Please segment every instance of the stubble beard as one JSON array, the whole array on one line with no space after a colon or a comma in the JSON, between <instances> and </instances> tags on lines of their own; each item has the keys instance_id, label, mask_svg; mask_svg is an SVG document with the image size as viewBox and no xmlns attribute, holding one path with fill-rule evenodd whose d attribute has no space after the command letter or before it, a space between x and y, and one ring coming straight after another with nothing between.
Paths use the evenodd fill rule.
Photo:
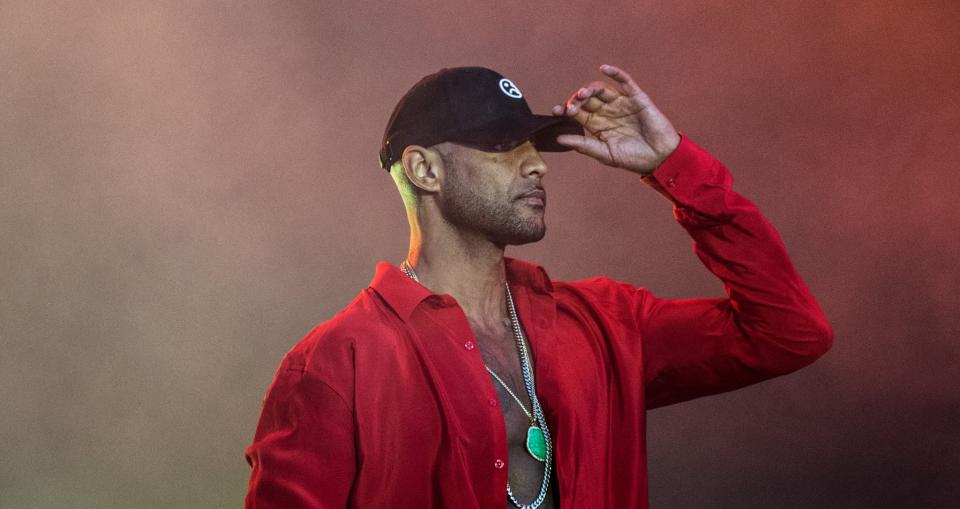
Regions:
<instances>
[{"instance_id":1,"label":"stubble beard","mask_svg":"<svg viewBox=\"0 0 960 509\"><path fill-rule=\"evenodd\" d=\"M452 182L448 192L443 195L440 205L447 220L458 228L478 231L494 242L500 245L521 245L539 241L545 236L546 228L542 208L540 213L525 215L521 213L515 200L503 202L481 195L462 182Z\"/></svg>"}]
</instances>

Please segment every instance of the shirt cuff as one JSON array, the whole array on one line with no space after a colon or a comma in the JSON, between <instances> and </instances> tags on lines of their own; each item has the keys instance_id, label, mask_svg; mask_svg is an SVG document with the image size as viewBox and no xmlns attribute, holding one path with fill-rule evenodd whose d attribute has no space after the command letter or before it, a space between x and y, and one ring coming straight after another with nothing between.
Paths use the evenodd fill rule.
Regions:
<instances>
[{"instance_id":1,"label":"shirt cuff","mask_svg":"<svg viewBox=\"0 0 960 509\"><path fill-rule=\"evenodd\" d=\"M696 204L697 199L703 191L703 186L712 183L719 183L717 173L718 161L705 150L694 143L686 135L681 135L681 141L677 147L650 175L646 176L642 180L679 207L690 207Z\"/></svg>"}]
</instances>

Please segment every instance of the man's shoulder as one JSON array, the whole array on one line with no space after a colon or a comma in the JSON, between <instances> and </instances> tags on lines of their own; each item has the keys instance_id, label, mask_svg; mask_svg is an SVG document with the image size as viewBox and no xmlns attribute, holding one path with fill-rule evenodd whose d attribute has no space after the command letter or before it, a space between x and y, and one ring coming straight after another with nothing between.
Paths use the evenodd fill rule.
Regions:
<instances>
[{"instance_id":1,"label":"man's shoulder","mask_svg":"<svg viewBox=\"0 0 960 509\"><path fill-rule=\"evenodd\" d=\"M620 300L626 297L633 297L640 293L646 292L645 288L634 286L633 284L617 280L607 276L595 276L587 278L569 281L551 280L558 297L570 296L593 300Z\"/></svg>"},{"instance_id":2,"label":"man's shoulder","mask_svg":"<svg viewBox=\"0 0 960 509\"><path fill-rule=\"evenodd\" d=\"M646 289L641 287L606 276L597 276L571 281L553 279L542 266L529 261L518 259L508 259L511 276L519 277L523 283L534 288L547 289L553 293L554 297L561 301L572 301L609 303L614 302L621 303L626 299L633 299L644 296L648 293Z\"/></svg>"},{"instance_id":3,"label":"man's shoulder","mask_svg":"<svg viewBox=\"0 0 960 509\"><path fill-rule=\"evenodd\" d=\"M331 359L352 357L357 343L383 337L391 333L394 316L381 304L376 293L369 288L365 288L354 300L328 320L319 323L297 342L286 355L288 363L306 365Z\"/></svg>"},{"instance_id":4,"label":"man's shoulder","mask_svg":"<svg viewBox=\"0 0 960 509\"><path fill-rule=\"evenodd\" d=\"M554 281L554 294L559 308L584 312L589 316L606 316L618 322L635 326L655 299L647 289L606 276L597 276L573 281Z\"/></svg>"}]
</instances>

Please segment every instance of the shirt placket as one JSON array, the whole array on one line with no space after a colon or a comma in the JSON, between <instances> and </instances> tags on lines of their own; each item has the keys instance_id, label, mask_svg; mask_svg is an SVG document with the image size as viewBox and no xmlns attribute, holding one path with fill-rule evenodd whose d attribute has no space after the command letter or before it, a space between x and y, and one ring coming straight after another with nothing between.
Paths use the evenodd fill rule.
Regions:
<instances>
[{"instance_id":1,"label":"shirt placket","mask_svg":"<svg viewBox=\"0 0 960 509\"><path fill-rule=\"evenodd\" d=\"M472 460L470 466L481 479L485 478L496 484L496 491L505 495L508 476L508 448L504 418L493 384L487 373L478 343L462 310L452 297L444 295L430 296L424 301L425 311L421 317L424 321L419 329L426 332L421 334L427 346L434 346L433 350L449 352L452 357L437 363L439 374L445 384L454 386L447 388L448 402L454 407L451 415L456 416L463 438L462 442L469 447L468 457Z\"/></svg>"}]
</instances>

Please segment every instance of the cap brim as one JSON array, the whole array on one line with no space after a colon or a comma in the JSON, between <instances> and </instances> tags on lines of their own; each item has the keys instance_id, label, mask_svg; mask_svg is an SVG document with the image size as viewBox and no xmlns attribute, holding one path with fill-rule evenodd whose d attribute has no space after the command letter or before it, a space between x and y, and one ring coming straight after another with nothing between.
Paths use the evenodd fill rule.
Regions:
<instances>
[{"instance_id":1,"label":"cap brim","mask_svg":"<svg viewBox=\"0 0 960 509\"><path fill-rule=\"evenodd\" d=\"M461 133L451 140L491 146L528 139L532 140L539 151L552 152L559 152L572 150L571 148L561 145L556 140L557 136L565 134L585 135L582 126L574 120L568 117L562 117L542 115L530 115L517 118L502 118L493 123Z\"/></svg>"},{"instance_id":2,"label":"cap brim","mask_svg":"<svg viewBox=\"0 0 960 509\"><path fill-rule=\"evenodd\" d=\"M542 119L544 125L533 132L532 137L536 146L539 151L554 152L560 152L573 150L571 148L558 143L556 138L560 135L569 134L582 136L585 134L582 126L576 121L568 117L557 117L536 115L535 118Z\"/></svg>"}]
</instances>

